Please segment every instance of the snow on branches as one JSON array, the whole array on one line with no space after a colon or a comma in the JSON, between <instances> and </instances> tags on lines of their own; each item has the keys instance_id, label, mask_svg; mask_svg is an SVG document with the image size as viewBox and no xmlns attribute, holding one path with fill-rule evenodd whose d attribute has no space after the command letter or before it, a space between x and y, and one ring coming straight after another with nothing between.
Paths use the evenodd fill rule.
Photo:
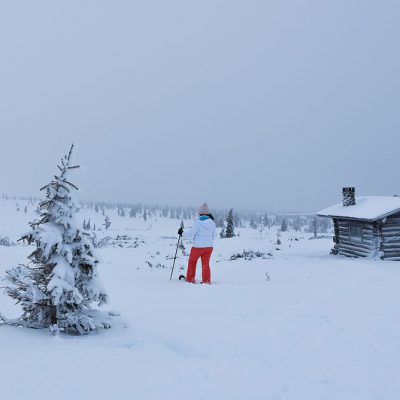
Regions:
<instances>
[{"instance_id":1,"label":"snow on branches","mask_svg":"<svg viewBox=\"0 0 400 400\"><path fill-rule=\"evenodd\" d=\"M31 230L22 236L21 240L37 246L28 258L30 262L26 265L20 265L6 272L6 280L9 284L4 291L22 306L23 314L17 321L2 320L6 323L34 328L50 328L52 332L62 331L68 333L81 335L100 328L110 328L109 315L92 308L93 304L101 305L107 302L107 296L98 278L97 269L97 261L93 245L88 234L81 229L81 225L74 217L79 208L72 194L79 189L70 180L70 172L80 167L72 164L73 144L68 154L62 158L58 168L60 172L52 181L41 189L45 194L45 198L39 205L40 214L38 219L30 223Z\"/></svg>"}]
</instances>

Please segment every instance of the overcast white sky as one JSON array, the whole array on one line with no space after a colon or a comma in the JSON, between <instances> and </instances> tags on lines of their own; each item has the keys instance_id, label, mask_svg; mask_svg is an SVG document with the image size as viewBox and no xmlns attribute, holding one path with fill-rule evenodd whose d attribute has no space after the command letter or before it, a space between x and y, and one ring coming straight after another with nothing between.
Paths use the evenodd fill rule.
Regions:
<instances>
[{"instance_id":1,"label":"overcast white sky","mask_svg":"<svg viewBox=\"0 0 400 400\"><path fill-rule=\"evenodd\" d=\"M400 194L400 44L400 1L309 0L243 1L228 0L110 1L4 1L0 3L0 193L36 195L56 170L56 162L74 141L79 147L75 157L86 167L77 178L82 198L192 205L208 200L210 206L315 211L339 200L342 185L355 185L359 194Z\"/></svg>"}]
</instances>

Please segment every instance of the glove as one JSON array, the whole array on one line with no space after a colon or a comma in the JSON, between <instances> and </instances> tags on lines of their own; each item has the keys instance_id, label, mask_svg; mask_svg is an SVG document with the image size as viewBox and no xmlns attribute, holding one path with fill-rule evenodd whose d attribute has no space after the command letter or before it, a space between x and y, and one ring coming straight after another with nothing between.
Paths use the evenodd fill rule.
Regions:
<instances>
[{"instance_id":1,"label":"glove","mask_svg":"<svg viewBox=\"0 0 400 400\"><path fill-rule=\"evenodd\" d=\"M179 228L178 233L179 236L182 236L183 232L183 228Z\"/></svg>"}]
</instances>

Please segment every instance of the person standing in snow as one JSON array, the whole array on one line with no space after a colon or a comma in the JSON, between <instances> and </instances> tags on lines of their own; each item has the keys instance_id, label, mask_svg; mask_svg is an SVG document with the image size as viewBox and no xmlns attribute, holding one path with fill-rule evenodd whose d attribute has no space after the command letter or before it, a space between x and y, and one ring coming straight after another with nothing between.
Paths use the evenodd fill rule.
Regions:
<instances>
[{"instance_id":1,"label":"person standing in snow","mask_svg":"<svg viewBox=\"0 0 400 400\"><path fill-rule=\"evenodd\" d=\"M185 239L193 240L193 245L189 257L186 281L191 283L195 283L196 267L198 259L201 258L202 266L202 283L207 284L211 284L210 260L213 249L213 242L217 236L216 226L212 215L209 210L207 203L204 203L198 210L199 217L195 219L193 227L185 233L181 227L177 233Z\"/></svg>"}]
</instances>

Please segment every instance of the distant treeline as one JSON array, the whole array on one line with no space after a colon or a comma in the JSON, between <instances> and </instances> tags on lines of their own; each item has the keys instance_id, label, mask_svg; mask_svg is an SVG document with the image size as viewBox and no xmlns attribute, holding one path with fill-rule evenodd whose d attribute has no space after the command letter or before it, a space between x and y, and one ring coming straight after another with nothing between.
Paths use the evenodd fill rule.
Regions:
<instances>
[{"instance_id":1,"label":"distant treeline","mask_svg":"<svg viewBox=\"0 0 400 400\"><path fill-rule=\"evenodd\" d=\"M234 224L236 228L243 228L247 227L261 231L265 229L275 228L283 232L289 230L293 230L298 232L302 231L314 233L326 233L332 228L330 219L315 217L317 216L310 214L284 214L252 211L234 210L233 215ZM184 206L165 206L157 204L134 203L124 202L92 201L81 201L82 208L92 210L105 216L111 211L115 211L120 217L133 218L142 218L146 221L148 218L161 217L182 220L194 219L197 211L196 207ZM226 209L212 209L217 228L224 228L230 207ZM18 212L20 208L18 201L26 201L32 205L37 205L40 199L33 197L20 197L1 194L2 199L15 201Z\"/></svg>"}]
</instances>

